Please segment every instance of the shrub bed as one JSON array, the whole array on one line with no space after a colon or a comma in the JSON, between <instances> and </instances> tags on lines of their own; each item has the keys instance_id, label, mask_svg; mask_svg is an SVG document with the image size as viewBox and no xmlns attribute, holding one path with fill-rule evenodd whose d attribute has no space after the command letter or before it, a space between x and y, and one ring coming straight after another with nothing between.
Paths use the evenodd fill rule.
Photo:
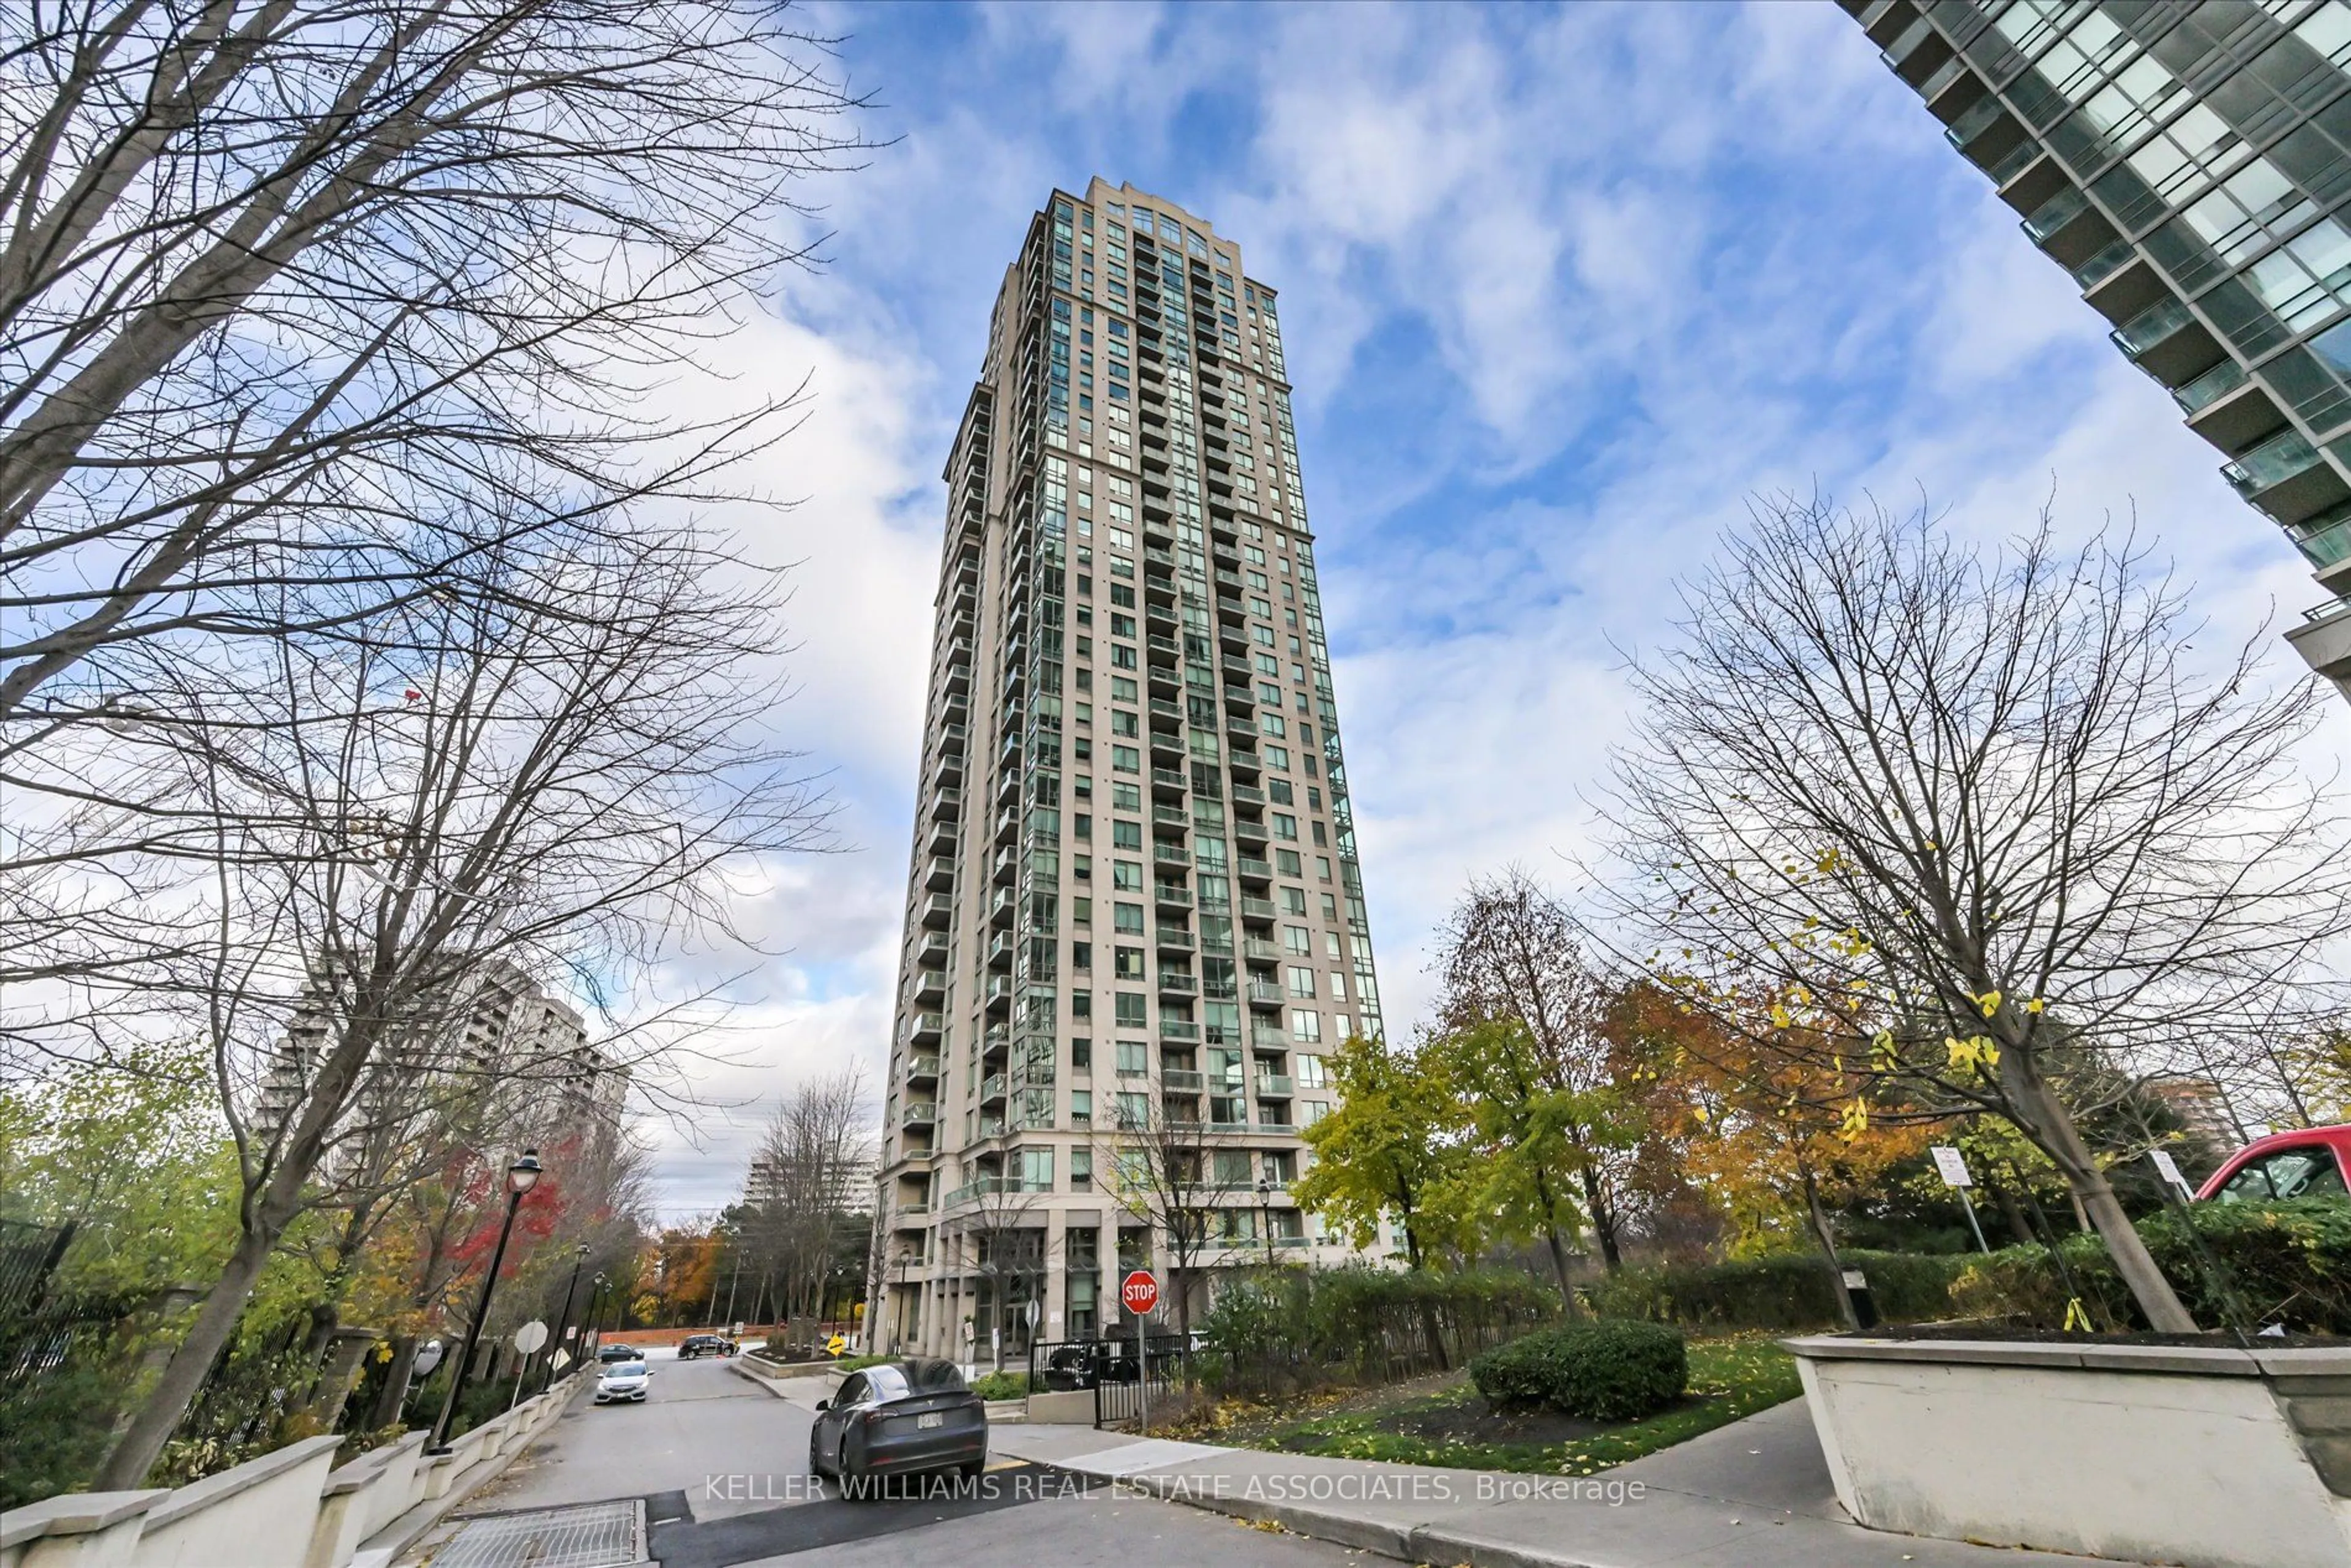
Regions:
<instances>
[{"instance_id":1,"label":"shrub bed","mask_svg":"<svg viewBox=\"0 0 2351 1568\"><path fill-rule=\"evenodd\" d=\"M1353 1266L1336 1269L1284 1269L1234 1281L1218 1291L1209 1312L1198 1324L1208 1356L1207 1372L1219 1388L1259 1390L1317 1385L1335 1380L1384 1381L1460 1364L1463 1358L1559 1317L1562 1304L1556 1289L1523 1272L1503 1270L1435 1274Z\"/></svg>"},{"instance_id":2,"label":"shrub bed","mask_svg":"<svg viewBox=\"0 0 2351 1568\"><path fill-rule=\"evenodd\" d=\"M1830 1273L1818 1252L1776 1254L1713 1264L1635 1267L1601 1277L1580 1291L1596 1316L1608 1319L1634 1319L1717 1330L1802 1330L1834 1326L1841 1322ZM1846 1266L1865 1270L1880 1316L1893 1322L1926 1322L1953 1315L1951 1286L1970 1263L1968 1257L1855 1250L1842 1255Z\"/></svg>"},{"instance_id":3,"label":"shrub bed","mask_svg":"<svg viewBox=\"0 0 2351 1568\"><path fill-rule=\"evenodd\" d=\"M970 1383L970 1390L985 1400L994 1401L1021 1398L1028 1393L1028 1379L1025 1372L998 1371L982 1375Z\"/></svg>"},{"instance_id":4,"label":"shrub bed","mask_svg":"<svg viewBox=\"0 0 2351 1568\"><path fill-rule=\"evenodd\" d=\"M1647 1416L1678 1400L1688 1384L1686 1344L1680 1332L1660 1324L1633 1320L1600 1320L1540 1331L1479 1355L1469 1364L1469 1375L1480 1393L1499 1410L1546 1408L1594 1420L1628 1421Z\"/></svg>"},{"instance_id":5,"label":"shrub bed","mask_svg":"<svg viewBox=\"0 0 2351 1568\"><path fill-rule=\"evenodd\" d=\"M2262 1204L2199 1204L2192 1207L2194 1236L2170 1210L2138 1223L2140 1235L2191 1312L2207 1328L2222 1328L2230 1320L2222 1291L2232 1292L2253 1328L2276 1322L2290 1332L2351 1334L2351 1206L2335 1199L2315 1198ZM1949 1293L1954 1315L2009 1316L2043 1329L2063 1327L2068 1296L2064 1276L2046 1247L2014 1247L1967 1260ZM2079 1234L2061 1243L2064 1265L2100 1328L2131 1329L2143 1326L2100 1239Z\"/></svg>"}]
</instances>

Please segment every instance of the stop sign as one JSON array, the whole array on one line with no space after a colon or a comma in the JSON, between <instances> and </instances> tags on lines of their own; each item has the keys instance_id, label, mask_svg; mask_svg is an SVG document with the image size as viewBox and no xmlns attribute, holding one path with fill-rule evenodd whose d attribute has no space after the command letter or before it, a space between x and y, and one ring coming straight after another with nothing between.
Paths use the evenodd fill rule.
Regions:
<instances>
[{"instance_id":1,"label":"stop sign","mask_svg":"<svg viewBox=\"0 0 2351 1568\"><path fill-rule=\"evenodd\" d=\"M1154 1275L1146 1270L1134 1270L1125 1276L1121 1287L1120 1297L1123 1305L1130 1313L1138 1316L1147 1315L1155 1310L1159 1301L1159 1287Z\"/></svg>"}]
</instances>

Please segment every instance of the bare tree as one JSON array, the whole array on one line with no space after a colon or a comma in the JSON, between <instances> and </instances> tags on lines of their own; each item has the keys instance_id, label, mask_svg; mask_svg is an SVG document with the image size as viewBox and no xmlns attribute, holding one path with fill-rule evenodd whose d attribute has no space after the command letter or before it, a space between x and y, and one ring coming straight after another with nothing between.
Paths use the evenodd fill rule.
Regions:
<instances>
[{"instance_id":1,"label":"bare tree","mask_svg":"<svg viewBox=\"0 0 2351 1568\"><path fill-rule=\"evenodd\" d=\"M774 238L795 180L844 163L860 143L831 123L855 106L829 77L827 44L793 27L785 7L737 0L654 0L617 7L585 0L126 0L112 5L44 2L11 8L0 33L0 717L18 718L46 688L42 715L103 714L123 692L99 655L141 640L279 633L282 612L313 628L476 579L485 549L606 528L625 497L695 492L718 466L772 436L785 404L760 402L692 421L649 413L644 397L686 341L716 334L787 251ZM335 586L323 601L253 601L253 583Z\"/></svg>"},{"instance_id":2,"label":"bare tree","mask_svg":"<svg viewBox=\"0 0 2351 1568\"><path fill-rule=\"evenodd\" d=\"M1768 1001L1774 1029L1802 1026L1926 1111L1983 1109L2008 1119L2062 1171L2151 1324L2170 1332L2194 1325L2118 1203L2078 1118L2131 1085L2167 1041L2243 1019L2351 926L2351 861L2323 799L2292 764L2320 703L2307 684L2262 690L2254 641L2231 656L2194 658L2179 591L2126 540L2059 550L2047 518L1999 551L1972 550L1924 517L1858 516L1785 497L1761 504L1720 566L1683 588L1682 644L1635 667L1635 739L1619 757L1612 812L1632 874L1616 893L1617 912L1653 933L1653 961L1733 1028L1748 1002Z\"/></svg>"},{"instance_id":3,"label":"bare tree","mask_svg":"<svg viewBox=\"0 0 2351 1568\"><path fill-rule=\"evenodd\" d=\"M1176 1306L1179 1331L1188 1341L1191 1326L1191 1290L1202 1258L1212 1243L1210 1230L1219 1187L1210 1179L1212 1156L1217 1144L1205 1122L1174 1114L1144 1099L1134 1104L1123 1100L1113 1117L1105 1156L1095 1163L1108 1173L1112 1196L1119 1207L1158 1239L1168 1262L1168 1291Z\"/></svg>"},{"instance_id":4,"label":"bare tree","mask_svg":"<svg viewBox=\"0 0 2351 1568\"><path fill-rule=\"evenodd\" d=\"M1011 1298L1016 1285L1025 1286L1031 1300L1050 1265L1051 1240L1039 1210L1038 1197L1019 1176L974 1172L962 1197L954 1229L956 1243L968 1271L986 1284L991 1318L987 1341L994 1368L1001 1370L1003 1343L1011 1331Z\"/></svg>"},{"instance_id":5,"label":"bare tree","mask_svg":"<svg viewBox=\"0 0 2351 1568\"><path fill-rule=\"evenodd\" d=\"M787 1322L816 1313L833 1264L842 1222L854 1213L872 1147L868 1129L873 1114L862 1072L852 1068L798 1083L778 1105L753 1156L748 1242L764 1282L774 1291Z\"/></svg>"},{"instance_id":6,"label":"bare tree","mask_svg":"<svg viewBox=\"0 0 2351 1568\"><path fill-rule=\"evenodd\" d=\"M239 1155L238 1240L152 1390L104 1466L105 1485L138 1483L172 1432L289 1223L317 1199L317 1176L374 1106L398 1103L464 1062L443 1049L468 1008L469 983L494 964L567 976L596 999L670 947L725 923L726 874L761 856L808 847L819 822L817 804L762 735L768 693L743 678L747 652L773 643L767 591L725 592L705 580L698 557L653 544L576 559L544 585L567 601L560 612L459 596L414 600L320 634L268 641L233 673L152 665L157 719L124 739L149 772L147 797L183 825L169 852L214 938L196 959L136 971L96 998L129 1028L153 1011L206 1034ZM291 1096L265 1095L289 1013L308 1017L317 1048ZM653 1030L608 1037L603 1048L649 1092L670 1037Z\"/></svg>"},{"instance_id":7,"label":"bare tree","mask_svg":"<svg viewBox=\"0 0 2351 1568\"><path fill-rule=\"evenodd\" d=\"M1638 1133L1637 1111L1618 1090L1620 1052L1608 1030L1617 996L1605 976L1588 960L1570 909L1516 866L1496 878L1474 880L1442 932L1443 1015L1446 1030L1465 1034L1489 1019L1514 1019L1523 1026L1528 1050L1507 1052L1510 1071L1488 1075L1483 1090L1509 1092L1521 1103L1541 1103L1531 1121L1567 1155L1557 1178L1575 1183L1607 1269L1621 1268L1625 1198L1622 1189ZM1568 1297L1564 1240L1556 1219L1546 1218L1546 1238L1564 1294ZM1555 1213L1555 1198L1547 1189L1541 1201L1546 1217ZM1537 1170L1537 1183L1553 1178Z\"/></svg>"}]
</instances>

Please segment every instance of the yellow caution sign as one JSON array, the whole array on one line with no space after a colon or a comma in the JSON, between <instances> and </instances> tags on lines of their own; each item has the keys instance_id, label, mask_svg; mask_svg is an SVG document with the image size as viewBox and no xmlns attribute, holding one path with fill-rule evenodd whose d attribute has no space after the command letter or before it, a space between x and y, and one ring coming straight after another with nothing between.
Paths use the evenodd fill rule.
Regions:
<instances>
[{"instance_id":1,"label":"yellow caution sign","mask_svg":"<svg viewBox=\"0 0 2351 1568\"><path fill-rule=\"evenodd\" d=\"M844 1336L835 1334L827 1341L827 1353L835 1357L841 1356L848 1349L848 1342Z\"/></svg>"}]
</instances>

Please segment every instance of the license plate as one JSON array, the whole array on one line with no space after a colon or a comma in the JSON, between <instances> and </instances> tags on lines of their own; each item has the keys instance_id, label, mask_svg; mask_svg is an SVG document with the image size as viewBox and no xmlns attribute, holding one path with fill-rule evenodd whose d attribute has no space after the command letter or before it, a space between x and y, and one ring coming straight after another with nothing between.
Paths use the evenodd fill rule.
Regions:
<instances>
[{"instance_id":1,"label":"license plate","mask_svg":"<svg viewBox=\"0 0 2351 1568\"><path fill-rule=\"evenodd\" d=\"M941 1427L944 1424L944 1413L925 1413L918 1416L918 1429L926 1429Z\"/></svg>"}]
</instances>

